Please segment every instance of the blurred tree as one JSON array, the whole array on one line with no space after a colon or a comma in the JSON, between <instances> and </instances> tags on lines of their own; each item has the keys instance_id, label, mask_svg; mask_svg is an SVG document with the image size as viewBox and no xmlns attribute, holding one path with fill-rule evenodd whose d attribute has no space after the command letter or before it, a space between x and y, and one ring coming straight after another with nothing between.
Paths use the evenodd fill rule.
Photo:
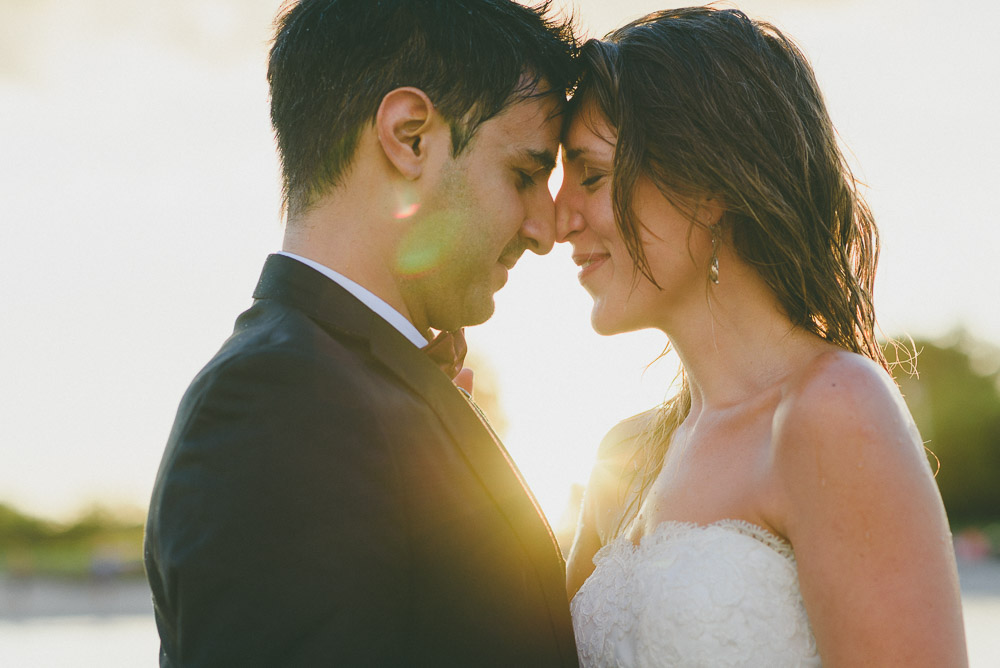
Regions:
<instances>
[{"instance_id":1,"label":"blurred tree","mask_svg":"<svg viewBox=\"0 0 1000 668\"><path fill-rule=\"evenodd\" d=\"M12 546L31 544L48 539L57 533L57 529L50 523L40 519L23 514L8 505L0 503L0 549Z\"/></svg>"},{"instance_id":2,"label":"blurred tree","mask_svg":"<svg viewBox=\"0 0 1000 668\"><path fill-rule=\"evenodd\" d=\"M85 510L73 523L59 524L25 514L8 505L0 503L0 575L6 573L18 576L46 575L75 576L138 576L142 574L142 547L143 525L126 510L116 511L96 506Z\"/></svg>"},{"instance_id":3,"label":"blurred tree","mask_svg":"<svg viewBox=\"0 0 1000 668\"><path fill-rule=\"evenodd\" d=\"M910 364L905 350L894 352L891 345L887 351L890 360L900 359L895 375L927 447L933 453L932 466L936 466L935 457L941 462L936 479L953 526L983 523L1000 520L1000 348L974 339L965 330L958 330L941 341L914 341L917 376L907 373Z\"/></svg>"}]
</instances>

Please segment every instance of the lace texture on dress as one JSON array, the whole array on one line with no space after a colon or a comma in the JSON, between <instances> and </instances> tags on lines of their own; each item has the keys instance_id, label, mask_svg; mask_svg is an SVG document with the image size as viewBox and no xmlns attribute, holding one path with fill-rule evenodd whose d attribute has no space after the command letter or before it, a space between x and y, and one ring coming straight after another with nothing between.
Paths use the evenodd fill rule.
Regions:
<instances>
[{"instance_id":1,"label":"lace texture on dress","mask_svg":"<svg viewBox=\"0 0 1000 668\"><path fill-rule=\"evenodd\" d=\"M707 525L678 522L662 522L636 546L624 534L603 547L594 557L595 570L575 596L571 605L581 667L637 667L820 666L820 662L799 589L795 559L790 545L759 526L741 520L725 520Z\"/></svg>"}]
</instances>

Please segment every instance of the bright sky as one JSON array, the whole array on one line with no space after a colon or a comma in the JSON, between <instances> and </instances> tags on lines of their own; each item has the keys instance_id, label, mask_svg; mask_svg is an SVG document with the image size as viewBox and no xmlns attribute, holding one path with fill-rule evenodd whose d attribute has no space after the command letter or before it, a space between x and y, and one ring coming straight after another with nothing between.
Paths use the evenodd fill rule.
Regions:
<instances>
[{"instance_id":1,"label":"bright sky","mask_svg":"<svg viewBox=\"0 0 1000 668\"><path fill-rule=\"evenodd\" d=\"M267 42L278 0L77 0L0 0L0 249L0 310L4 315L0 352L0 499L31 512L63 518L89 502L145 506L178 400L191 379L227 336L237 314L246 308L265 255L280 247L279 191L264 77ZM752 15L768 17L795 38L811 59L841 136L854 155L884 237L876 302L885 332L937 337L963 322L975 335L1000 343L1000 279L995 268L1000 226L992 199L1000 172L999 76L1000 50L994 32L1000 21L1000 2L963 3L943 11L940 1L759 1L738 5ZM585 482L599 439L615 422L663 400L675 365L669 358L645 370L666 342L656 331L604 338L589 330L590 299L577 283L568 247L544 257L526 255L497 299L497 313L490 322L468 332L473 354L493 366L509 428L504 440L553 522L559 519L572 482ZM590 37L666 4L660 2L579 0L577 14Z\"/></svg>"}]
</instances>

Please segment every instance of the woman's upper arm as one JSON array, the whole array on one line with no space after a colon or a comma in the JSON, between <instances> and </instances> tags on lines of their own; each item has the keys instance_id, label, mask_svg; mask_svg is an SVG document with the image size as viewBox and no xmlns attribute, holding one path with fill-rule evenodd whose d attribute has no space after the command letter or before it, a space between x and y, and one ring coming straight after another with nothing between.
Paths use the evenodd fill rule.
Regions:
<instances>
[{"instance_id":1,"label":"woman's upper arm","mask_svg":"<svg viewBox=\"0 0 1000 668\"><path fill-rule=\"evenodd\" d=\"M593 520L593 512L589 509L591 494L590 485L584 496L579 520L566 564L566 584L568 597L570 601L594 569L593 558L602 545Z\"/></svg>"},{"instance_id":2,"label":"woman's upper arm","mask_svg":"<svg viewBox=\"0 0 1000 668\"><path fill-rule=\"evenodd\" d=\"M776 468L785 500L784 529L795 550L802 593L824 666L967 666L960 598L950 533L944 509L918 434L903 400L886 373L869 361L850 354L824 366L793 391L775 415Z\"/></svg>"},{"instance_id":3,"label":"woman's upper arm","mask_svg":"<svg viewBox=\"0 0 1000 668\"><path fill-rule=\"evenodd\" d=\"M623 474L629 467L637 448L642 446L642 437L651 426L656 416L656 408L627 419L619 423L606 434L600 445L583 500L579 519L572 546L567 559L567 592L570 600L594 570L593 557L614 532L623 512L627 494Z\"/></svg>"}]
</instances>

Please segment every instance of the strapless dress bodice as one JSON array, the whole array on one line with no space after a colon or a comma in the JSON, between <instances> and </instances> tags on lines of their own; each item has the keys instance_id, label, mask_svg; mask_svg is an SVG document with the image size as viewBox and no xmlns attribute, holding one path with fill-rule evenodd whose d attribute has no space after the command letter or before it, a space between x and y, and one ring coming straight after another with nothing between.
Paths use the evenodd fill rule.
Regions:
<instances>
[{"instance_id":1,"label":"strapless dress bodice","mask_svg":"<svg viewBox=\"0 0 1000 668\"><path fill-rule=\"evenodd\" d=\"M594 557L595 569L570 604L582 667L699 667L758 666L771 668L821 665L799 588L796 564L791 545L758 526L740 520L725 520L707 525L673 522L662 522L636 546L624 535L604 546Z\"/></svg>"}]
</instances>

